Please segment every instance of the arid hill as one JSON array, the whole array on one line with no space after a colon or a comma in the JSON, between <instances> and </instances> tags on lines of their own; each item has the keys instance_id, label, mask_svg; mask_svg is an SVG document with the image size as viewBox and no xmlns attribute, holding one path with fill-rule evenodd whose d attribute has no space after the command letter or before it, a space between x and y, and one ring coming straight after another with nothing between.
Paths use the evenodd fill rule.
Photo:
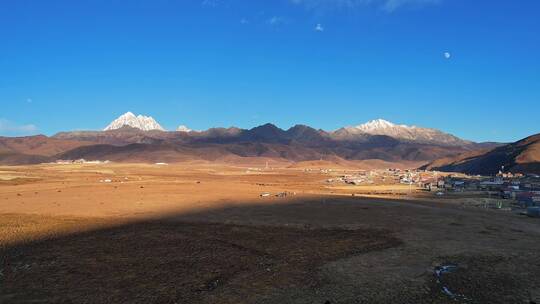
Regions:
<instances>
[{"instance_id":1,"label":"arid hill","mask_svg":"<svg viewBox=\"0 0 540 304\"><path fill-rule=\"evenodd\" d=\"M42 135L36 135L38 136L18 137L0 137L0 151L7 151L15 153L20 153L29 155L52 156L71 149L85 145L91 145L95 143L77 140L69 140L53 138Z\"/></svg>"},{"instance_id":2,"label":"arid hill","mask_svg":"<svg viewBox=\"0 0 540 304\"><path fill-rule=\"evenodd\" d=\"M89 141L67 140L53 138L42 135L36 135L38 136L18 137L0 137L0 164L7 164L11 165L20 164L29 164L45 162L54 160L56 155L75 148L83 146L93 145L94 143Z\"/></svg>"},{"instance_id":3,"label":"arid hill","mask_svg":"<svg viewBox=\"0 0 540 304\"><path fill-rule=\"evenodd\" d=\"M514 143L491 149L465 153L454 157L445 158L434 161L427 165L422 167L424 169L430 169L451 172L461 172L471 174L496 174L504 166L505 171L528 173L540 173L540 134L536 134Z\"/></svg>"}]
</instances>

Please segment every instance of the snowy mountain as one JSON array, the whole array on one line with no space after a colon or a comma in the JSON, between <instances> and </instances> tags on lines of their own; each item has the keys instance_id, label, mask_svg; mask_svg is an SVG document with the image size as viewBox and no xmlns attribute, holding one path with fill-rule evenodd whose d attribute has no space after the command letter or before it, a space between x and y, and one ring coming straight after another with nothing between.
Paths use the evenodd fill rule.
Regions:
<instances>
[{"instance_id":1,"label":"snowy mountain","mask_svg":"<svg viewBox=\"0 0 540 304\"><path fill-rule=\"evenodd\" d=\"M188 127L184 125L181 125L175 130L179 132L184 132L188 133L192 131L192 130L188 128Z\"/></svg>"},{"instance_id":2,"label":"snowy mountain","mask_svg":"<svg viewBox=\"0 0 540 304\"><path fill-rule=\"evenodd\" d=\"M125 126L128 126L139 129L144 131L155 130L165 131L165 129L151 117L147 116L140 115L136 116L131 112L127 112L119 117L108 125L104 130L105 131L119 129Z\"/></svg>"},{"instance_id":3,"label":"snowy mountain","mask_svg":"<svg viewBox=\"0 0 540 304\"><path fill-rule=\"evenodd\" d=\"M396 131L400 129L404 129L415 128L404 125L397 125L391 122L387 121L383 119L376 119L360 125L353 127L347 127L349 128L353 128L362 132L375 135L388 135L385 133L392 133L392 131Z\"/></svg>"},{"instance_id":4,"label":"snowy mountain","mask_svg":"<svg viewBox=\"0 0 540 304\"><path fill-rule=\"evenodd\" d=\"M386 136L403 141L427 144L432 144L448 146L469 146L473 143L435 129L395 124L383 119L376 119L360 125L344 127L333 132L328 132L312 130L320 135L317 138L321 141L324 137L339 141L342 140L348 141L363 142L372 140L373 136ZM152 117L140 115L137 116L130 112L127 112L115 120L104 129L104 131L119 129L125 126L127 126L145 131L154 130L166 131ZM192 133L191 129L184 125L180 125L175 131L179 132ZM278 141L279 134L273 134L271 137ZM284 135L287 139L291 139Z\"/></svg>"},{"instance_id":5,"label":"snowy mountain","mask_svg":"<svg viewBox=\"0 0 540 304\"><path fill-rule=\"evenodd\" d=\"M360 125L345 127L338 130L332 133L335 137L347 139L369 135L383 135L398 139L403 140L427 143L434 143L448 145L466 145L471 143L450 134L445 133L435 129L417 127L415 126L400 125L381 119L376 119Z\"/></svg>"}]
</instances>

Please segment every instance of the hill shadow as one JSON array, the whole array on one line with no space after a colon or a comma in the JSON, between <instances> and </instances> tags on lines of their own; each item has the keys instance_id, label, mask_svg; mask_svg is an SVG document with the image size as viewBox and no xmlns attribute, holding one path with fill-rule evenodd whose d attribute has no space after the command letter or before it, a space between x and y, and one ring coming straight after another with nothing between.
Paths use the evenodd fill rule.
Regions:
<instances>
[{"instance_id":1,"label":"hill shadow","mask_svg":"<svg viewBox=\"0 0 540 304\"><path fill-rule=\"evenodd\" d=\"M271 224L264 225L223 223L226 219L217 220L216 215L232 209L225 208L185 214L172 214L155 219L119 224L110 223L105 227L6 246L0 252L2 259L0 282L0 303L26 303L33 302L58 303L251 303L264 295L280 289L314 286L320 283L315 274L317 268L328 262L352 255L400 246L401 241L386 230L378 229L357 229L327 228L304 225L300 221L295 224ZM254 219L276 206L247 205L235 209L241 213L246 212L255 215ZM288 210L288 205L280 205L280 209ZM291 205L301 203L292 200Z\"/></svg>"},{"instance_id":2,"label":"hill shadow","mask_svg":"<svg viewBox=\"0 0 540 304\"><path fill-rule=\"evenodd\" d=\"M324 197L315 197L308 200L297 199L276 203L270 201L265 205L250 203L189 213L169 214L158 218L121 223L108 223L99 228L9 245L1 248L0 303L275 303L277 293L284 303L355 303L350 299L346 301L338 301L322 292L327 284L325 277L319 273L325 266L345 258L365 256L377 260L380 253L392 251L390 256L399 253L405 242L396 235L413 214L419 218L442 212L422 205L408 206L398 201L387 200L379 203L358 199L328 199ZM454 303L449 299L441 298L436 286L429 293L412 292L404 303L412 299L416 303L432 301ZM448 222L457 221L461 217L450 207L445 214ZM297 290L309 291L307 297L298 296ZM327 294L339 295L342 291L337 289ZM375 288L372 293L381 293Z\"/></svg>"}]
</instances>

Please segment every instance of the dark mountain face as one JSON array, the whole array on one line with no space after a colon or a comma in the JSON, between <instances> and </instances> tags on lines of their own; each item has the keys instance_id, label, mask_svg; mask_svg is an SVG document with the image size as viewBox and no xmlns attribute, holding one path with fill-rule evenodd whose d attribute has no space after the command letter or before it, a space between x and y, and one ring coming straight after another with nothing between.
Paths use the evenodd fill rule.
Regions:
<instances>
[{"instance_id":1,"label":"dark mountain face","mask_svg":"<svg viewBox=\"0 0 540 304\"><path fill-rule=\"evenodd\" d=\"M249 130L243 131L238 138L238 141L245 142L254 142L277 143L281 143L285 144L289 141L286 135L286 132L272 124L268 123L261 126L256 127Z\"/></svg>"},{"instance_id":2,"label":"dark mountain face","mask_svg":"<svg viewBox=\"0 0 540 304\"><path fill-rule=\"evenodd\" d=\"M524 139L517 142L505 145L492 149L485 150L479 153L469 153L458 155L454 157L436 160L422 168L452 172L461 172L471 174L476 174L491 175L495 174L504 167L505 171L528 173L540 173L540 133Z\"/></svg>"},{"instance_id":3,"label":"dark mountain face","mask_svg":"<svg viewBox=\"0 0 540 304\"><path fill-rule=\"evenodd\" d=\"M233 141L237 139L238 137L244 130L234 127L228 128L212 128L205 131L199 132L183 133L186 137L186 141L203 142L212 143L225 143Z\"/></svg>"},{"instance_id":4,"label":"dark mountain face","mask_svg":"<svg viewBox=\"0 0 540 304\"><path fill-rule=\"evenodd\" d=\"M286 136L291 140L296 142L301 143L307 144L311 146L326 146L333 143L333 141L330 137L328 133L322 130L317 130L308 126L302 125L295 125L286 131Z\"/></svg>"}]
</instances>

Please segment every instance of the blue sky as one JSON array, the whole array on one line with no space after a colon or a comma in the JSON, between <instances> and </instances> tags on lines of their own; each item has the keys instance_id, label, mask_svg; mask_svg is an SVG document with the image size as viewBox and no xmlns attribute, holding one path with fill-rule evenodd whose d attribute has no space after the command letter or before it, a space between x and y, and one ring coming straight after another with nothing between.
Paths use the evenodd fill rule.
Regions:
<instances>
[{"instance_id":1,"label":"blue sky","mask_svg":"<svg viewBox=\"0 0 540 304\"><path fill-rule=\"evenodd\" d=\"M100 129L125 111L154 116L168 130L183 123L193 129L232 125L247 128L269 122L285 128L298 123L329 130L378 118L400 123L437 128L464 138L479 141L513 141L540 131L540 2L536 0L511 1L429 0L199 0L148 0L126 1L115 0L47 1L0 1L0 135L51 134L65 130Z\"/></svg>"}]
</instances>

